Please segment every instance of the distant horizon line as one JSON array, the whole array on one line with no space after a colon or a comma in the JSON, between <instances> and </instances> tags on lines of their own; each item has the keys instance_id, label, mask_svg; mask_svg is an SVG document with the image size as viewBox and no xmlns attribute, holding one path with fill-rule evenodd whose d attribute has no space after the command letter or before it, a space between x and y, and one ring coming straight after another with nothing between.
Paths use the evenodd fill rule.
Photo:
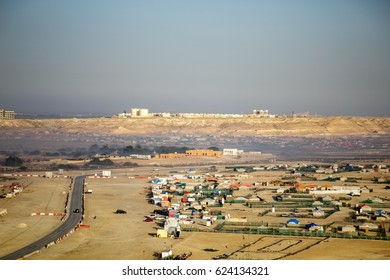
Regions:
<instances>
[{"instance_id":1,"label":"distant horizon line","mask_svg":"<svg viewBox=\"0 0 390 280\"><path fill-rule=\"evenodd\" d=\"M45 113L39 112L41 113L29 112L15 112L17 119L28 119L36 117L37 118L85 118L106 117L110 117L118 116L118 114L99 112L100 113L92 112L86 112L80 113L82 112L68 113ZM300 117L369 117L386 118L390 117L390 115L331 115L311 114L303 115L306 113L291 113L287 114L272 114L278 117L293 117L294 115ZM210 113L190 112L184 113L174 112L173 114L205 114L228 115L241 115L239 114L247 115L251 115L253 114L245 113ZM152 114L159 114L163 112L156 112Z\"/></svg>"}]
</instances>

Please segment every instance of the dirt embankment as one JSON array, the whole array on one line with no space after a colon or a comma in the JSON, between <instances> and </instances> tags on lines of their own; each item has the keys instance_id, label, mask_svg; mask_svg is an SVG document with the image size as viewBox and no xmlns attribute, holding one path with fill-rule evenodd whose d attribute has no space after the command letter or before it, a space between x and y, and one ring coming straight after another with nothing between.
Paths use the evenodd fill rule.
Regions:
<instances>
[{"instance_id":1,"label":"dirt embankment","mask_svg":"<svg viewBox=\"0 0 390 280\"><path fill-rule=\"evenodd\" d=\"M155 134L164 135L172 134L179 135L208 135L213 134L221 136L227 135L244 136L304 136L308 137L329 136L360 136L377 134L379 135L390 134L390 118L368 117L318 117L296 118L289 117L277 118L257 118L248 117L244 118L130 118L126 119L116 118L56 119L28 119L4 120L0 121L0 129L9 132L15 130L27 130L55 132L59 131L64 132L73 132L96 133L116 135L151 135Z\"/></svg>"}]
</instances>

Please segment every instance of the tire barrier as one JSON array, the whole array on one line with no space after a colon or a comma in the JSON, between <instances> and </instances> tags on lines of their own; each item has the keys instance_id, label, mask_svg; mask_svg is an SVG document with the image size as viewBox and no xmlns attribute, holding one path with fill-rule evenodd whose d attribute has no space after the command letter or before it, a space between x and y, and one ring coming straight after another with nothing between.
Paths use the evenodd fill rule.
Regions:
<instances>
[{"instance_id":1,"label":"tire barrier","mask_svg":"<svg viewBox=\"0 0 390 280\"><path fill-rule=\"evenodd\" d=\"M25 258L27 258L35 254L40 253L40 250L35 250L37 251L32 252L29 254L23 257L22 259Z\"/></svg>"},{"instance_id":2,"label":"tire barrier","mask_svg":"<svg viewBox=\"0 0 390 280\"><path fill-rule=\"evenodd\" d=\"M88 176L85 178L94 179L115 179L118 177L114 176Z\"/></svg>"},{"instance_id":3,"label":"tire barrier","mask_svg":"<svg viewBox=\"0 0 390 280\"><path fill-rule=\"evenodd\" d=\"M62 215L61 221L64 221L68 216L68 215L66 212L63 217Z\"/></svg>"},{"instance_id":4,"label":"tire barrier","mask_svg":"<svg viewBox=\"0 0 390 280\"><path fill-rule=\"evenodd\" d=\"M64 213L50 213L34 212L36 213L31 213L31 216L63 216L66 214Z\"/></svg>"},{"instance_id":5,"label":"tire barrier","mask_svg":"<svg viewBox=\"0 0 390 280\"><path fill-rule=\"evenodd\" d=\"M72 191L73 181L73 177L71 177L71 180L68 190L65 203L64 208L64 214L62 218L61 217L61 221L65 220L67 217L67 212L69 200L71 189Z\"/></svg>"},{"instance_id":6,"label":"tire barrier","mask_svg":"<svg viewBox=\"0 0 390 280\"><path fill-rule=\"evenodd\" d=\"M45 249L48 245L51 246L57 244L63 240L71 234L75 232L76 230L77 232L77 226L76 228L71 230L71 231L55 240L55 241L52 242L47 245L45 245Z\"/></svg>"},{"instance_id":7,"label":"tire barrier","mask_svg":"<svg viewBox=\"0 0 390 280\"><path fill-rule=\"evenodd\" d=\"M23 174L13 173L11 174L1 174L1 176L6 177L35 177L48 178L46 175L33 174ZM69 178L70 178L70 176L64 175L54 175L49 178Z\"/></svg>"}]
</instances>

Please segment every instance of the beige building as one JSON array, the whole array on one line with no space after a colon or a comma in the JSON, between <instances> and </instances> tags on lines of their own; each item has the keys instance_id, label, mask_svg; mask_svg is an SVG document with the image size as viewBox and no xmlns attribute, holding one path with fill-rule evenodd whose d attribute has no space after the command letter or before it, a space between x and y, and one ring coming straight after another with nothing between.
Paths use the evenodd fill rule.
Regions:
<instances>
[{"instance_id":1,"label":"beige building","mask_svg":"<svg viewBox=\"0 0 390 280\"><path fill-rule=\"evenodd\" d=\"M149 109L143 108L131 108L131 117L148 117L149 115Z\"/></svg>"},{"instance_id":2,"label":"beige building","mask_svg":"<svg viewBox=\"0 0 390 280\"><path fill-rule=\"evenodd\" d=\"M11 120L15 118L15 112L13 111L9 111L4 109L0 109L0 120Z\"/></svg>"}]
</instances>

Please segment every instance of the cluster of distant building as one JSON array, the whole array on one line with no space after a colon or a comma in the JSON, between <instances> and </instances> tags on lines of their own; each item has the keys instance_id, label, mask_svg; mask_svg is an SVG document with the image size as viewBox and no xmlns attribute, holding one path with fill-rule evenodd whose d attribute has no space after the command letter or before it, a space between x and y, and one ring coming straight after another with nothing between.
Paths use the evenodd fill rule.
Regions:
<instances>
[{"instance_id":1,"label":"cluster of distant building","mask_svg":"<svg viewBox=\"0 0 390 280\"><path fill-rule=\"evenodd\" d=\"M148 154L132 154L128 156L124 156L123 158L141 159L149 160L153 158L154 159L170 159L190 157L213 157L218 158L222 156L238 156L244 153L244 150L233 148L226 148L221 151L217 151L206 149L187 150L183 153L153 153L152 155ZM122 158L121 156L109 156L96 154L94 157L99 158ZM257 153L262 154L259 150Z\"/></svg>"},{"instance_id":2,"label":"cluster of distant building","mask_svg":"<svg viewBox=\"0 0 390 280\"><path fill-rule=\"evenodd\" d=\"M2 109L0 107L0 120L10 120L15 119L15 112L13 111Z\"/></svg>"},{"instance_id":3,"label":"cluster of distant building","mask_svg":"<svg viewBox=\"0 0 390 280\"><path fill-rule=\"evenodd\" d=\"M184 153L175 153L155 154L152 156L155 158L171 158L169 159L176 158L190 157L197 156L213 157L230 156L236 156L244 152L243 150L233 149L223 149L223 151L205 150L188 150Z\"/></svg>"},{"instance_id":4,"label":"cluster of distant building","mask_svg":"<svg viewBox=\"0 0 390 280\"><path fill-rule=\"evenodd\" d=\"M124 112L116 115L113 117L126 118L134 118L157 117L173 117L196 118L233 118L254 117L258 117L269 118L276 117L276 115L271 115L268 110L256 110L258 109L253 110L252 114L226 114L204 113L171 113L167 112L159 113L150 113L148 108L131 108L129 112Z\"/></svg>"}]
</instances>

